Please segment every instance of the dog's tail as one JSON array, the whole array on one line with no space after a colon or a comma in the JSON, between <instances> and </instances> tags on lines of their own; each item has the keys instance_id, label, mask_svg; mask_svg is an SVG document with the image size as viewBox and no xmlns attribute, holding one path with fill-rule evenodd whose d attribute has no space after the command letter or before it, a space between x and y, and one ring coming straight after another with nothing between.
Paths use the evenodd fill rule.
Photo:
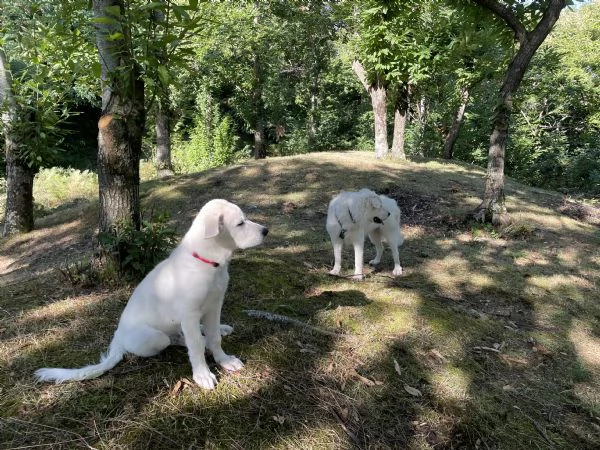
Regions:
<instances>
[{"instance_id":1,"label":"dog's tail","mask_svg":"<svg viewBox=\"0 0 600 450\"><path fill-rule=\"evenodd\" d=\"M117 365L123 358L125 352L121 346L114 339L107 352L101 356L101 360L98 364L85 366L85 367L75 369L55 368L44 368L38 369L35 373L35 377L40 381L53 381L57 384L72 380L76 381L94 378L98 377Z\"/></svg>"}]
</instances>

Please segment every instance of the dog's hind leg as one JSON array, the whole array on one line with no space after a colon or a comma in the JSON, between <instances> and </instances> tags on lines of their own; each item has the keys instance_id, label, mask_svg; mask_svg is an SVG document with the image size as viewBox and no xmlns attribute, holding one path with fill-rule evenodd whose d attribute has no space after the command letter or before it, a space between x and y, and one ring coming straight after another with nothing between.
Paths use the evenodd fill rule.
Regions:
<instances>
[{"instance_id":1,"label":"dog's hind leg","mask_svg":"<svg viewBox=\"0 0 600 450\"><path fill-rule=\"evenodd\" d=\"M396 276L401 275L403 271L402 267L399 260L399 250L398 246L394 245L391 245L391 249L393 257L394 263L393 275Z\"/></svg>"},{"instance_id":2,"label":"dog's hind leg","mask_svg":"<svg viewBox=\"0 0 600 450\"><path fill-rule=\"evenodd\" d=\"M180 346L186 346L185 339L182 333L176 335L171 337L171 345ZM228 336L232 334L234 329L232 326L225 324L220 324L219 328L221 336ZM205 335L202 323L200 324L200 329L202 334Z\"/></svg>"},{"instance_id":3,"label":"dog's hind leg","mask_svg":"<svg viewBox=\"0 0 600 450\"><path fill-rule=\"evenodd\" d=\"M331 240L334 252L334 266L329 273L332 275L339 275L341 268L342 251L343 245L343 240L338 238L332 238Z\"/></svg>"},{"instance_id":4,"label":"dog's hind leg","mask_svg":"<svg viewBox=\"0 0 600 450\"><path fill-rule=\"evenodd\" d=\"M361 235L360 238L356 237L353 243L354 247L355 261L355 265L354 274L352 278L356 280L362 280L363 278L364 239L364 235Z\"/></svg>"},{"instance_id":5,"label":"dog's hind leg","mask_svg":"<svg viewBox=\"0 0 600 450\"><path fill-rule=\"evenodd\" d=\"M382 256L384 248L382 243L382 239L381 232L377 229L368 234L370 240L374 245L376 249L376 256L370 262L369 260L369 265L373 266L378 265L381 261Z\"/></svg>"},{"instance_id":6,"label":"dog's hind leg","mask_svg":"<svg viewBox=\"0 0 600 450\"><path fill-rule=\"evenodd\" d=\"M139 326L139 327L117 330L115 338L118 338L125 351L139 356L146 357L155 356L171 344L171 340L168 335L159 330L146 326Z\"/></svg>"}]
</instances>

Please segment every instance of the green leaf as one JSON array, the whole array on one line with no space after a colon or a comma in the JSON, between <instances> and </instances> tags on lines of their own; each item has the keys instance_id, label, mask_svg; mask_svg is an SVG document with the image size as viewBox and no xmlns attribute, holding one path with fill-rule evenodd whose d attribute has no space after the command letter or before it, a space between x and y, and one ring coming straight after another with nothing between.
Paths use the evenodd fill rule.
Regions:
<instances>
[{"instance_id":1,"label":"green leaf","mask_svg":"<svg viewBox=\"0 0 600 450\"><path fill-rule=\"evenodd\" d=\"M116 32L114 33L110 33L112 34L108 35L107 40L112 41L114 41L124 39L124 34L120 32Z\"/></svg>"},{"instance_id":2,"label":"green leaf","mask_svg":"<svg viewBox=\"0 0 600 450\"><path fill-rule=\"evenodd\" d=\"M109 25L113 25L118 23L119 22L115 19L111 17L105 16L101 16L103 17L96 17L91 19L92 24L93 23Z\"/></svg>"},{"instance_id":3,"label":"green leaf","mask_svg":"<svg viewBox=\"0 0 600 450\"><path fill-rule=\"evenodd\" d=\"M111 16L118 17L120 16L121 12L120 6L119 5L115 5L113 6L109 6L105 8L105 12Z\"/></svg>"},{"instance_id":4,"label":"green leaf","mask_svg":"<svg viewBox=\"0 0 600 450\"><path fill-rule=\"evenodd\" d=\"M160 65L157 69L159 78L161 82L164 86L168 86L170 82L171 78L170 74L166 66Z\"/></svg>"},{"instance_id":5,"label":"green leaf","mask_svg":"<svg viewBox=\"0 0 600 450\"><path fill-rule=\"evenodd\" d=\"M101 75L101 64L98 62L94 62L92 65L92 74L97 78L99 78Z\"/></svg>"}]
</instances>

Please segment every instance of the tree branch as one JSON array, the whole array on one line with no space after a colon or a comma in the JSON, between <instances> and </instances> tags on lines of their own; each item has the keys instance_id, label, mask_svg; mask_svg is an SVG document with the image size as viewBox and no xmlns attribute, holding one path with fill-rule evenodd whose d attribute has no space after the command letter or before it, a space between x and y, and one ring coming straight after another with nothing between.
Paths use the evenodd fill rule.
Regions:
<instances>
[{"instance_id":1,"label":"tree branch","mask_svg":"<svg viewBox=\"0 0 600 450\"><path fill-rule=\"evenodd\" d=\"M475 3L487 9L502 20L513 30L518 41L522 44L527 41L527 30L509 8L506 7L495 0L471 0Z\"/></svg>"},{"instance_id":2,"label":"tree branch","mask_svg":"<svg viewBox=\"0 0 600 450\"><path fill-rule=\"evenodd\" d=\"M352 68L361 83L364 87L367 92L369 92L370 88L369 84L367 82L366 73L364 68L362 64L358 60L354 60L353 65L352 63Z\"/></svg>"}]
</instances>

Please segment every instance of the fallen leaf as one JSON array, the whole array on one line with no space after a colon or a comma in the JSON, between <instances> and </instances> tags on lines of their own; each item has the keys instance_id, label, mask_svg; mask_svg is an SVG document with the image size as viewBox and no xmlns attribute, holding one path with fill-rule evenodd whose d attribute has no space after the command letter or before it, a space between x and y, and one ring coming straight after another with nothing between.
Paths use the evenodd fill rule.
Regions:
<instances>
[{"instance_id":1,"label":"fallen leaf","mask_svg":"<svg viewBox=\"0 0 600 450\"><path fill-rule=\"evenodd\" d=\"M417 389L405 384L404 387L405 391L409 393L411 395L417 397L422 397L423 394L422 394L420 390Z\"/></svg>"},{"instance_id":2,"label":"fallen leaf","mask_svg":"<svg viewBox=\"0 0 600 450\"><path fill-rule=\"evenodd\" d=\"M183 385L183 384L182 380L178 380L175 384L170 393L173 397L174 396L182 389Z\"/></svg>"},{"instance_id":3,"label":"fallen leaf","mask_svg":"<svg viewBox=\"0 0 600 450\"><path fill-rule=\"evenodd\" d=\"M431 349L428 353L430 357L439 361L440 363L445 361L445 357L436 349Z\"/></svg>"},{"instance_id":4,"label":"fallen leaf","mask_svg":"<svg viewBox=\"0 0 600 450\"><path fill-rule=\"evenodd\" d=\"M376 384L375 382L361 375L355 370L351 371L352 375L359 379L360 381L369 386L372 386Z\"/></svg>"},{"instance_id":5,"label":"fallen leaf","mask_svg":"<svg viewBox=\"0 0 600 450\"><path fill-rule=\"evenodd\" d=\"M402 376L402 372L401 368L399 364L395 358L393 358L394 366L396 373L400 376Z\"/></svg>"}]
</instances>

